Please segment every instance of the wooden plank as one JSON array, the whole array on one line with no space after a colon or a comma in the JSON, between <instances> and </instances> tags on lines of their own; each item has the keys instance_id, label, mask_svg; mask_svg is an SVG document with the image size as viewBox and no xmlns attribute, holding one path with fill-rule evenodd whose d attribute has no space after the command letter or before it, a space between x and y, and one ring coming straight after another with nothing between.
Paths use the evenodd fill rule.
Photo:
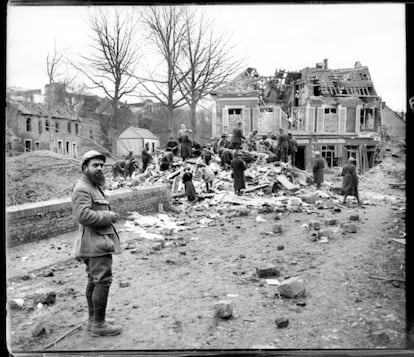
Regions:
<instances>
[{"instance_id":1,"label":"wooden plank","mask_svg":"<svg viewBox=\"0 0 414 357\"><path fill-rule=\"evenodd\" d=\"M269 184L261 184L263 185L254 186L256 187L251 187L249 188L244 190L245 193L253 192L254 191L265 188L269 186Z\"/></svg>"},{"instance_id":2,"label":"wooden plank","mask_svg":"<svg viewBox=\"0 0 414 357\"><path fill-rule=\"evenodd\" d=\"M295 190L299 189L299 186L292 183L289 180L284 174L276 176L276 179L288 190Z\"/></svg>"}]
</instances>

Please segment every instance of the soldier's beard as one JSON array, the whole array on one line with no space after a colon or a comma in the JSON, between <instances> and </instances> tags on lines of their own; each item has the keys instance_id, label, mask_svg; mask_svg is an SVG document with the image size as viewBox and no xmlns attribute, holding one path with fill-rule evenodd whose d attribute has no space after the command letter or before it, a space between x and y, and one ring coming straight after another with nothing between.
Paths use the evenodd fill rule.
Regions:
<instances>
[{"instance_id":1,"label":"soldier's beard","mask_svg":"<svg viewBox=\"0 0 414 357\"><path fill-rule=\"evenodd\" d=\"M105 184L105 177L103 173L95 173L95 174L88 172L86 172L87 175L90 180L97 185L102 186Z\"/></svg>"}]
</instances>

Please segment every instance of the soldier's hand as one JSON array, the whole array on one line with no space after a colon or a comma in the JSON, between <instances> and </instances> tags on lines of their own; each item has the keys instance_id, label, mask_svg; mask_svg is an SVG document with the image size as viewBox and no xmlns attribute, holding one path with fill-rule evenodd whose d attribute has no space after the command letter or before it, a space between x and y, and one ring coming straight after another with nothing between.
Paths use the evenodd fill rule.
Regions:
<instances>
[{"instance_id":1,"label":"soldier's hand","mask_svg":"<svg viewBox=\"0 0 414 357\"><path fill-rule=\"evenodd\" d=\"M114 212L111 211L110 213L111 221L112 223L116 223L119 219L120 218L118 214Z\"/></svg>"}]
</instances>

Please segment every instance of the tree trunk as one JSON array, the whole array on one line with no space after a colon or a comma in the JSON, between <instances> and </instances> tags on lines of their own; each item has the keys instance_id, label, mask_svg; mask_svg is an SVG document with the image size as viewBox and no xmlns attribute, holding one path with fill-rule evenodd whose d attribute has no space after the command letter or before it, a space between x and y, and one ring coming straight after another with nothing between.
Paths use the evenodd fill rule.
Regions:
<instances>
[{"instance_id":1,"label":"tree trunk","mask_svg":"<svg viewBox=\"0 0 414 357\"><path fill-rule=\"evenodd\" d=\"M191 104L190 108L191 110L191 128L193 132L194 139L197 131L197 126L196 109L196 103L193 101Z\"/></svg>"},{"instance_id":2,"label":"tree trunk","mask_svg":"<svg viewBox=\"0 0 414 357\"><path fill-rule=\"evenodd\" d=\"M169 136L173 136L173 132L174 116L174 109L173 107L169 107L168 110L168 124L167 122L168 128L168 134Z\"/></svg>"}]
</instances>

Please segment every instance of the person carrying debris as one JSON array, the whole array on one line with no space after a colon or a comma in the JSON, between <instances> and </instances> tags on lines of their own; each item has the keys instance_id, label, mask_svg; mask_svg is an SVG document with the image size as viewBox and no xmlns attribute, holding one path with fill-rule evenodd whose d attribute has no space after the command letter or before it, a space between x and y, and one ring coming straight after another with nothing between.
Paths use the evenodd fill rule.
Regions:
<instances>
[{"instance_id":1,"label":"person carrying debris","mask_svg":"<svg viewBox=\"0 0 414 357\"><path fill-rule=\"evenodd\" d=\"M315 151L315 159L313 165L313 177L314 181L316 184L316 188L319 190L321 187L321 183L323 183L324 179L324 161L321 156L319 151Z\"/></svg>"},{"instance_id":2,"label":"person carrying debris","mask_svg":"<svg viewBox=\"0 0 414 357\"><path fill-rule=\"evenodd\" d=\"M191 171L192 171L190 167L186 166L185 168L184 166L184 172L182 177L182 181L185 187L185 191L188 199L189 201L193 201L196 200L197 196L193 183L192 178L193 176Z\"/></svg>"},{"instance_id":3,"label":"person carrying debris","mask_svg":"<svg viewBox=\"0 0 414 357\"><path fill-rule=\"evenodd\" d=\"M231 148L235 150L239 150L241 147L243 140L245 140L245 137L243 136L242 129L242 122L238 122L236 127L233 130L233 134L231 144Z\"/></svg>"},{"instance_id":4,"label":"person carrying debris","mask_svg":"<svg viewBox=\"0 0 414 357\"><path fill-rule=\"evenodd\" d=\"M297 150L297 142L295 138L293 137L291 132L288 132L289 146L289 155L291 156L291 160L292 166L295 166L295 158Z\"/></svg>"},{"instance_id":5,"label":"person carrying debris","mask_svg":"<svg viewBox=\"0 0 414 357\"><path fill-rule=\"evenodd\" d=\"M358 189L358 178L355 163L356 159L351 156L348 160L348 164L343 167L342 171L343 181L342 186L342 190L344 194L343 204L346 204L346 202L348 195L354 196L357 199L358 205L361 205L361 202L359 198Z\"/></svg>"},{"instance_id":6,"label":"person carrying debris","mask_svg":"<svg viewBox=\"0 0 414 357\"><path fill-rule=\"evenodd\" d=\"M171 152L166 152L161 159L160 167L160 171L165 171L171 169L173 161L174 161L174 154Z\"/></svg>"},{"instance_id":7,"label":"person carrying debris","mask_svg":"<svg viewBox=\"0 0 414 357\"><path fill-rule=\"evenodd\" d=\"M207 165L203 163L200 163L196 166L200 169L202 177L206 185L206 191L209 193L213 192L211 190L215 176L215 175L212 169Z\"/></svg>"},{"instance_id":8,"label":"person carrying debris","mask_svg":"<svg viewBox=\"0 0 414 357\"><path fill-rule=\"evenodd\" d=\"M146 143L145 146L142 151L141 156L142 161L143 165L142 170L143 174L145 172L148 166L148 165L152 160L152 156L149 151L149 143Z\"/></svg>"},{"instance_id":9,"label":"person carrying debris","mask_svg":"<svg viewBox=\"0 0 414 357\"><path fill-rule=\"evenodd\" d=\"M231 163L232 171L233 169L233 174L234 186L235 194L240 196L241 194L241 189L242 189L246 188L245 183L245 179L244 172L247 168L246 164L241 158L240 152L237 149L234 154L234 158Z\"/></svg>"},{"instance_id":10,"label":"person carrying debris","mask_svg":"<svg viewBox=\"0 0 414 357\"><path fill-rule=\"evenodd\" d=\"M280 132L278 140L278 144L277 147L280 152L280 160L287 164L288 161L288 155L289 143L289 139L287 135L285 133L284 135L284 130L281 128L279 128L279 132Z\"/></svg>"},{"instance_id":11,"label":"person carrying debris","mask_svg":"<svg viewBox=\"0 0 414 357\"><path fill-rule=\"evenodd\" d=\"M221 150L220 148L220 154L221 166L225 169L229 168L231 166L231 162L233 158L233 151L230 149L226 148L222 148Z\"/></svg>"},{"instance_id":12,"label":"person carrying debris","mask_svg":"<svg viewBox=\"0 0 414 357\"><path fill-rule=\"evenodd\" d=\"M121 326L111 324L109 319L105 320L106 309L109 292L112 281L112 254L121 254L119 237L113 223L118 221L119 215L111 210L108 199L101 188L105 182L105 177L103 173L103 167L106 160L105 156L94 150L85 153L82 158L82 175L73 188L72 193L73 212L79 224L79 233L76 239L74 249L76 259L85 263L88 280L86 291L86 295L89 317L87 328L93 337L102 336L111 336L121 333Z\"/></svg>"},{"instance_id":13,"label":"person carrying debris","mask_svg":"<svg viewBox=\"0 0 414 357\"><path fill-rule=\"evenodd\" d=\"M178 142L174 140L172 136L170 136L169 140L166 145L166 151L171 151L176 157L178 154L178 150L179 152L178 146L179 146Z\"/></svg>"}]
</instances>

